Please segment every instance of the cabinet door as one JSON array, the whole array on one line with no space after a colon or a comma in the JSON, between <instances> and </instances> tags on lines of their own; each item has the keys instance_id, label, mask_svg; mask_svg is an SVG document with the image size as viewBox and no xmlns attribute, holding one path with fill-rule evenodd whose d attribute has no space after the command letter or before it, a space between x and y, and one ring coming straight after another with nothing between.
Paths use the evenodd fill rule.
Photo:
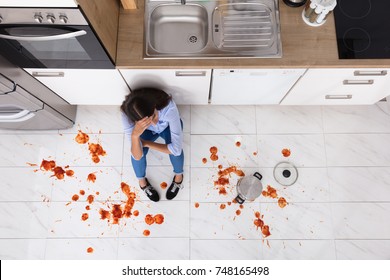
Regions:
<instances>
[{"instance_id":1,"label":"cabinet door","mask_svg":"<svg viewBox=\"0 0 390 280\"><path fill-rule=\"evenodd\" d=\"M211 70L206 70L198 69L194 70L186 69L181 70L161 69L121 69L120 71L131 89L135 89L143 87L153 87L161 89L172 95L177 105L178 104L208 104L210 84Z\"/></svg>"},{"instance_id":2,"label":"cabinet door","mask_svg":"<svg viewBox=\"0 0 390 280\"><path fill-rule=\"evenodd\" d=\"M373 104L390 94L390 84L389 69L309 69L301 79L296 84L281 102L282 105L346 105Z\"/></svg>"},{"instance_id":3,"label":"cabinet door","mask_svg":"<svg viewBox=\"0 0 390 280\"><path fill-rule=\"evenodd\" d=\"M71 104L78 105L120 105L123 101L125 96L129 93L129 89L118 70L114 69L50 69L24 69L60 96Z\"/></svg>"},{"instance_id":4,"label":"cabinet door","mask_svg":"<svg viewBox=\"0 0 390 280\"><path fill-rule=\"evenodd\" d=\"M306 69L227 69L215 69L213 72L212 88L211 95L211 104L218 104L226 105L233 104L239 104L243 105L250 104L279 104L280 101L299 78L306 70Z\"/></svg>"}]
</instances>

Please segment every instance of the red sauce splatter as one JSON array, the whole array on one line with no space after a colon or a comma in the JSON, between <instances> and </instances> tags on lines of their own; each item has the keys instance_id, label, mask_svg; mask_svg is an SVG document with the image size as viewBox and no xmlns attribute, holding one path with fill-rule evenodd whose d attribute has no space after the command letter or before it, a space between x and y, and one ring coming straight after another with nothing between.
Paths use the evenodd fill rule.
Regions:
<instances>
[{"instance_id":1,"label":"red sauce splatter","mask_svg":"<svg viewBox=\"0 0 390 280\"><path fill-rule=\"evenodd\" d=\"M72 170L66 170L65 172L68 177L72 177L74 175L74 171Z\"/></svg>"},{"instance_id":2,"label":"red sauce splatter","mask_svg":"<svg viewBox=\"0 0 390 280\"><path fill-rule=\"evenodd\" d=\"M217 156L218 148L214 146L210 148L210 154L211 152L210 159L213 161L217 161L218 159L218 154Z\"/></svg>"},{"instance_id":3,"label":"red sauce splatter","mask_svg":"<svg viewBox=\"0 0 390 280\"><path fill-rule=\"evenodd\" d=\"M162 182L160 185L160 186L162 189L166 189L167 187L167 183L166 182Z\"/></svg>"},{"instance_id":4,"label":"red sauce splatter","mask_svg":"<svg viewBox=\"0 0 390 280\"><path fill-rule=\"evenodd\" d=\"M87 181L94 183L95 183L96 179L96 175L94 173L90 173L89 175L88 173Z\"/></svg>"},{"instance_id":5,"label":"red sauce splatter","mask_svg":"<svg viewBox=\"0 0 390 280\"><path fill-rule=\"evenodd\" d=\"M236 215L240 215L241 213L242 212L238 209L237 211L236 209Z\"/></svg>"},{"instance_id":6,"label":"red sauce splatter","mask_svg":"<svg viewBox=\"0 0 390 280\"><path fill-rule=\"evenodd\" d=\"M111 215L110 216L110 212L106 210L102 209L101 210L100 208L99 213L101 216L101 218L102 220L107 219L109 220Z\"/></svg>"},{"instance_id":7,"label":"red sauce splatter","mask_svg":"<svg viewBox=\"0 0 390 280\"><path fill-rule=\"evenodd\" d=\"M92 247L88 247L90 248L87 248L87 253L93 253L94 249Z\"/></svg>"},{"instance_id":8,"label":"red sauce splatter","mask_svg":"<svg viewBox=\"0 0 390 280\"><path fill-rule=\"evenodd\" d=\"M264 238L265 238L271 235L270 230L269 232L269 227L268 225L264 225L262 229L262 233Z\"/></svg>"},{"instance_id":9,"label":"red sauce splatter","mask_svg":"<svg viewBox=\"0 0 390 280\"><path fill-rule=\"evenodd\" d=\"M203 164L206 164L207 163L207 159L205 158L202 159Z\"/></svg>"},{"instance_id":10,"label":"red sauce splatter","mask_svg":"<svg viewBox=\"0 0 390 280\"><path fill-rule=\"evenodd\" d=\"M241 142L239 141L238 141L234 144L238 147L242 146L241 145Z\"/></svg>"},{"instance_id":11,"label":"red sauce splatter","mask_svg":"<svg viewBox=\"0 0 390 280\"><path fill-rule=\"evenodd\" d=\"M113 204L112 207L111 214L113 219L112 223L114 224L118 224L120 219L122 218L124 213L122 212L121 205L119 204Z\"/></svg>"},{"instance_id":12,"label":"red sauce splatter","mask_svg":"<svg viewBox=\"0 0 390 280\"><path fill-rule=\"evenodd\" d=\"M94 202L94 196L92 195L88 195L87 200L88 203L91 204Z\"/></svg>"},{"instance_id":13,"label":"red sauce splatter","mask_svg":"<svg viewBox=\"0 0 390 280\"><path fill-rule=\"evenodd\" d=\"M214 154L212 154L211 153L210 158L212 161L217 161L219 159L218 155Z\"/></svg>"},{"instance_id":14,"label":"red sauce splatter","mask_svg":"<svg viewBox=\"0 0 390 280\"><path fill-rule=\"evenodd\" d=\"M133 211L133 215L137 217L138 215L139 217L139 212L140 211L137 210Z\"/></svg>"},{"instance_id":15,"label":"red sauce splatter","mask_svg":"<svg viewBox=\"0 0 390 280\"><path fill-rule=\"evenodd\" d=\"M241 204L239 207L241 208L239 209L243 209L244 207L245 206Z\"/></svg>"},{"instance_id":16,"label":"red sauce splatter","mask_svg":"<svg viewBox=\"0 0 390 280\"><path fill-rule=\"evenodd\" d=\"M89 217L88 213L83 213L81 217L82 220L85 221L89 218Z\"/></svg>"},{"instance_id":17,"label":"red sauce splatter","mask_svg":"<svg viewBox=\"0 0 390 280\"><path fill-rule=\"evenodd\" d=\"M41 170L50 171L55 168L56 164L55 161L51 160L50 161L44 160L42 160L40 167Z\"/></svg>"},{"instance_id":18,"label":"red sauce splatter","mask_svg":"<svg viewBox=\"0 0 390 280\"><path fill-rule=\"evenodd\" d=\"M227 204L229 207L232 203L233 202L227 202Z\"/></svg>"},{"instance_id":19,"label":"red sauce splatter","mask_svg":"<svg viewBox=\"0 0 390 280\"><path fill-rule=\"evenodd\" d=\"M222 210L226 208L226 204L220 204L220 209Z\"/></svg>"},{"instance_id":20,"label":"red sauce splatter","mask_svg":"<svg viewBox=\"0 0 390 280\"><path fill-rule=\"evenodd\" d=\"M100 193L101 192L96 192L96 195L99 195Z\"/></svg>"},{"instance_id":21,"label":"red sauce splatter","mask_svg":"<svg viewBox=\"0 0 390 280\"><path fill-rule=\"evenodd\" d=\"M26 164L32 167L39 166L37 164L33 163L26 162Z\"/></svg>"},{"instance_id":22,"label":"red sauce splatter","mask_svg":"<svg viewBox=\"0 0 390 280\"><path fill-rule=\"evenodd\" d=\"M218 169L222 169L224 167L221 165L222 164L218 165Z\"/></svg>"},{"instance_id":23,"label":"red sauce splatter","mask_svg":"<svg viewBox=\"0 0 390 280\"><path fill-rule=\"evenodd\" d=\"M90 210L90 206L88 205L84 208L89 211Z\"/></svg>"},{"instance_id":24,"label":"red sauce splatter","mask_svg":"<svg viewBox=\"0 0 390 280\"><path fill-rule=\"evenodd\" d=\"M195 208L199 208L200 204L197 202L194 204Z\"/></svg>"},{"instance_id":25,"label":"red sauce splatter","mask_svg":"<svg viewBox=\"0 0 390 280\"><path fill-rule=\"evenodd\" d=\"M100 161L100 156L105 156L106 154L106 152L100 144L90 143L89 144L89 149L92 159L93 162L95 163L99 163Z\"/></svg>"},{"instance_id":26,"label":"red sauce splatter","mask_svg":"<svg viewBox=\"0 0 390 280\"><path fill-rule=\"evenodd\" d=\"M52 170L54 174L53 176L52 174L52 178L54 176L58 179L64 179L65 174L65 170L61 167L59 166L57 166L52 169Z\"/></svg>"},{"instance_id":27,"label":"red sauce splatter","mask_svg":"<svg viewBox=\"0 0 390 280\"><path fill-rule=\"evenodd\" d=\"M258 152L253 152L253 155L256 156L257 156Z\"/></svg>"},{"instance_id":28,"label":"red sauce splatter","mask_svg":"<svg viewBox=\"0 0 390 280\"><path fill-rule=\"evenodd\" d=\"M149 225L153 224L155 222L153 216L149 214L148 213L145 217L145 223Z\"/></svg>"},{"instance_id":29,"label":"red sauce splatter","mask_svg":"<svg viewBox=\"0 0 390 280\"><path fill-rule=\"evenodd\" d=\"M290 149L284 148L282 151L283 156L285 157L289 157L291 154L291 153Z\"/></svg>"},{"instance_id":30,"label":"red sauce splatter","mask_svg":"<svg viewBox=\"0 0 390 280\"><path fill-rule=\"evenodd\" d=\"M262 218L259 212L255 212L255 215L256 219L254 220L254 224L258 230L259 229L260 229L264 238L265 238L271 235L271 234L269 230L269 226L264 224L264 221L260 218Z\"/></svg>"},{"instance_id":31,"label":"red sauce splatter","mask_svg":"<svg viewBox=\"0 0 390 280\"><path fill-rule=\"evenodd\" d=\"M75 138L75 141L80 144L85 144L89 141L89 137L88 134L85 133L80 130L79 129L78 133Z\"/></svg>"},{"instance_id":32,"label":"red sauce splatter","mask_svg":"<svg viewBox=\"0 0 390 280\"><path fill-rule=\"evenodd\" d=\"M278 199L278 204L280 208L282 208L286 207L288 203L287 202L285 198L281 197Z\"/></svg>"},{"instance_id":33,"label":"red sauce splatter","mask_svg":"<svg viewBox=\"0 0 390 280\"><path fill-rule=\"evenodd\" d=\"M275 189L269 185L267 185L267 189L262 191L262 195L265 197L277 198L278 197L276 189Z\"/></svg>"},{"instance_id":34,"label":"red sauce splatter","mask_svg":"<svg viewBox=\"0 0 390 280\"><path fill-rule=\"evenodd\" d=\"M72 196L72 200L75 201L77 201L79 199L79 195L75 194Z\"/></svg>"},{"instance_id":35,"label":"red sauce splatter","mask_svg":"<svg viewBox=\"0 0 390 280\"><path fill-rule=\"evenodd\" d=\"M85 195L85 191L83 190L81 190L79 191L80 195Z\"/></svg>"},{"instance_id":36,"label":"red sauce splatter","mask_svg":"<svg viewBox=\"0 0 390 280\"><path fill-rule=\"evenodd\" d=\"M221 186L219 188L219 194L222 195L227 195L227 191L225 187Z\"/></svg>"},{"instance_id":37,"label":"red sauce splatter","mask_svg":"<svg viewBox=\"0 0 390 280\"><path fill-rule=\"evenodd\" d=\"M156 214L154 217L154 222L157 224L162 224L164 221L164 216L161 214Z\"/></svg>"},{"instance_id":38,"label":"red sauce splatter","mask_svg":"<svg viewBox=\"0 0 390 280\"><path fill-rule=\"evenodd\" d=\"M143 231L143 235L145 236L149 236L150 234L150 230L147 230L147 229Z\"/></svg>"}]
</instances>

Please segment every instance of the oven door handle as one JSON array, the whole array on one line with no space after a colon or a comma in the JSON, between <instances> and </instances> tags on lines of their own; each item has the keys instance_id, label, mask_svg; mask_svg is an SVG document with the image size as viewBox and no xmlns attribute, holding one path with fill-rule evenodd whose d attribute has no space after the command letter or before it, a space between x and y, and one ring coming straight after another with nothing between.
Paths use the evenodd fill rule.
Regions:
<instances>
[{"instance_id":1,"label":"oven door handle","mask_svg":"<svg viewBox=\"0 0 390 280\"><path fill-rule=\"evenodd\" d=\"M26 41L49 41L56 40L73 38L79 36L85 35L88 33L87 32L83 30L73 32L64 34L49 36L29 37L18 36L14 36L2 34L0 34L0 38L9 40Z\"/></svg>"},{"instance_id":2,"label":"oven door handle","mask_svg":"<svg viewBox=\"0 0 390 280\"><path fill-rule=\"evenodd\" d=\"M35 114L34 113L29 111L30 110L23 110L19 112L12 115L5 116L1 116L0 114L0 123L21 122L23 122L28 120L35 116Z\"/></svg>"}]
</instances>

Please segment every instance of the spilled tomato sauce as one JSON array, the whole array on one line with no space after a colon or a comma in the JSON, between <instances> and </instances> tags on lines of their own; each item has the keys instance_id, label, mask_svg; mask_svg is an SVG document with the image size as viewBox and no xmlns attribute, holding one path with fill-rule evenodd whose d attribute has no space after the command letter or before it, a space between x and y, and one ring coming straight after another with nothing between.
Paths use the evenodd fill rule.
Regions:
<instances>
[{"instance_id":1,"label":"spilled tomato sauce","mask_svg":"<svg viewBox=\"0 0 390 280\"><path fill-rule=\"evenodd\" d=\"M87 180L89 182L95 183L97 177L96 176L94 173L90 173L89 175L88 173Z\"/></svg>"},{"instance_id":2,"label":"spilled tomato sauce","mask_svg":"<svg viewBox=\"0 0 390 280\"><path fill-rule=\"evenodd\" d=\"M195 208L199 208L200 204L197 202L194 204Z\"/></svg>"},{"instance_id":3,"label":"spilled tomato sauce","mask_svg":"<svg viewBox=\"0 0 390 280\"><path fill-rule=\"evenodd\" d=\"M87 253L93 253L94 249L92 247L88 247L87 249Z\"/></svg>"},{"instance_id":4,"label":"spilled tomato sauce","mask_svg":"<svg viewBox=\"0 0 390 280\"><path fill-rule=\"evenodd\" d=\"M166 182L162 182L160 185L160 186L162 189L166 189L167 187L167 183Z\"/></svg>"},{"instance_id":5,"label":"spilled tomato sauce","mask_svg":"<svg viewBox=\"0 0 390 280\"><path fill-rule=\"evenodd\" d=\"M147 229L143 231L143 235L145 236L149 236L150 234L150 230L147 230Z\"/></svg>"},{"instance_id":6,"label":"spilled tomato sauce","mask_svg":"<svg viewBox=\"0 0 390 280\"><path fill-rule=\"evenodd\" d=\"M280 197L278 200L278 204L280 208L282 208L286 207L288 203L287 202L285 198L284 197Z\"/></svg>"},{"instance_id":7,"label":"spilled tomato sauce","mask_svg":"<svg viewBox=\"0 0 390 280\"><path fill-rule=\"evenodd\" d=\"M292 154L291 153L290 149L285 148L283 149L282 150L282 154L284 157L288 157Z\"/></svg>"},{"instance_id":8,"label":"spilled tomato sauce","mask_svg":"<svg viewBox=\"0 0 390 280\"><path fill-rule=\"evenodd\" d=\"M100 156L105 156L106 154L106 152L100 144L92 143L90 143L88 144L90 153L92 158L92 161L95 163L99 163L100 161Z\"/></svg>"},{"instance_id":9,"label":"spilled tomato sauce","mask_svg":"<svg viewBox=\"0 0 390 280\"><path fill-rule=\"evenodd\" d=\"M157 214L154 216L154 220L156 224L162 224L164 221L164 216L161 214Z\"/></svg>"},{"instance_id":10,"label":"spilled tomato sauce","mask_svg":"<svg viewBox=\"0 0 390 280\"><path fill-rule=\"evenodd\" d=\"M75 138L75 141L80 144L86 144L89 140L89 135L85 133L80 130L79 129L78 133Z\"/></svg>"}]
</instances>

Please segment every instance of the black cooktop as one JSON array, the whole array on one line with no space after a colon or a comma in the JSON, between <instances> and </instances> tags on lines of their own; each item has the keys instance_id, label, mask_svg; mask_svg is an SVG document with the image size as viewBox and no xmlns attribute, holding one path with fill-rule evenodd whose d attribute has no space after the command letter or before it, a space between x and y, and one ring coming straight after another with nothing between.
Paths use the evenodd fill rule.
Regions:
<instances>
[{"instance_id":1,"label":"black cooktop","mask_svg":"<svg viewBox=\"0 0 390 280\"><path fill-rule=\"evenodd\" d=\"M339 58L342 59L381 59L390 58L390 0L338 0L334 12Z\"/></svg>"}]
</instances>

